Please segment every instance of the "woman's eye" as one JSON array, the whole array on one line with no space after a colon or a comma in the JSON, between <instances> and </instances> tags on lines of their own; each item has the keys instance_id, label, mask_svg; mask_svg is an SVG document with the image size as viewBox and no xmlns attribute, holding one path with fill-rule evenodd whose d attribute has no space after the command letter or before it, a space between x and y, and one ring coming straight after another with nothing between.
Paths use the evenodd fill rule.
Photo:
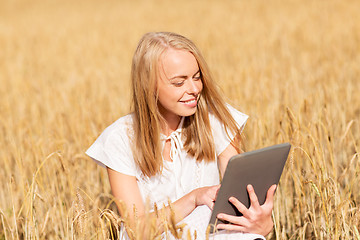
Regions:
<instances>
[{"instance_id":1,"label":"woman's eye","mask_svg":"<svg viewBox=\"0 0 360 240\"><path fill-rule=\"evenodd\" d=\"M194 80L201 80L201 76L199 75L192 78L196 79Z\"/></svg>"},{"instance_id":2,"label":"woman's eye","mask_svg":"<svg viewBox=\"0 0 360 240\"><path fill-rule=\"evenodd\" d=\"M182 86L184 83L184 81L180 81L178 82L173 82L172 84L175 86Z\"/></svg>"}]
</instances>

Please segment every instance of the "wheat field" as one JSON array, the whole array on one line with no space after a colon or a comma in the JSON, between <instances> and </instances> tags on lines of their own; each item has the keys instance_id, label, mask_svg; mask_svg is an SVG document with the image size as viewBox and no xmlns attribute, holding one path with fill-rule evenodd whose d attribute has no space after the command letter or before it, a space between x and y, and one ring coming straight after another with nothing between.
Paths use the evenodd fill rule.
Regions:
<instances>
[{"instance_id":1,"label":"wheat field","mask_svg":"<svg viewBox=\"0 0 360 240\"><path fill-rule=\"evenodd\" d=\"M276 194L273 217L275 226L267 239L360 239L360 59L360 0L318 0L254 0L250 1L232 0L217 1L113 0L106 1L94 0L65 1L55 0L1 0L0 8L0 239L107 239L122 219L118 217L105 170L93 163L84 153L105 127L130 110L129 80L131 59L138 41L143 34L150 31L173 31L184 35L193 40L202 51L215 77L228 101L250 117L245 129L246 151L289 141L293 146Z\"/></svg>"}]
</instances>

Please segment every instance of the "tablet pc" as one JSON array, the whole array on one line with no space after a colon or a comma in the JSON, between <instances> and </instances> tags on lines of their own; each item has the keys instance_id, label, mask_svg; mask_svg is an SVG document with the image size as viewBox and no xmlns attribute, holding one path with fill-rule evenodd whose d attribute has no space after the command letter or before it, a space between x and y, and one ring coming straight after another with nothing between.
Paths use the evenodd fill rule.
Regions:
<instances>
[{"instance_id":1,"label":"tablet pc","mask_svg":"<svg viewBox=\"0 0 360 240\"><path fill-rule=\"evenodd\" d=\"M211 232L215 231L214 225L223 221L216 218L217 214L222 213L239 216L243 215L227 200L232 196L236 197L241 202L248 208L250 207L250 200L246 188L249 183L253 186L261 206L266 201L267 190L274 184L278 184L282 172L290 150L291 146L289 143L284 143L252 151L239 154L234 156L230 159L224 174L223 180L220 187L210 220Z\"/></svg>"}]
</instances>

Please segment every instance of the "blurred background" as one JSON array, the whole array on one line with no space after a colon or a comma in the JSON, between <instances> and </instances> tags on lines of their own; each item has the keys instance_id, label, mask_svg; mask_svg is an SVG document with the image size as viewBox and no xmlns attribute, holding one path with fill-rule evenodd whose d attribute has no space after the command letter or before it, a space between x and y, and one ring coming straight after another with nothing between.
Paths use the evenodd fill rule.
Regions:
<instances>
[{"instance_id":1,"label":"blurred background","mask_svg":"<svg viewBox=\"0 0 360 240\"><path fill-rule=\"evenodd\" d=\"M108 223L113 221L103 214L110 209L115 211L106 172L90 160L84 153L105 127L130 111L130 89L129 80L132 55L141 36L148 31L170 31L179 33L193 40L202 52L229 103L250 116L245 131L247 151L287 141L291 142L293 147L277 192L273 216L276 227L267 239L360 239L359 177L360 127L360 16L360 2L356 0L270 0L176 1L154 0L112 0L106 1L92 0L64 1L54 0L1 0L0 5L0 229L0 239L107 239L109 232Z\"/></svg>"}]
</instances>

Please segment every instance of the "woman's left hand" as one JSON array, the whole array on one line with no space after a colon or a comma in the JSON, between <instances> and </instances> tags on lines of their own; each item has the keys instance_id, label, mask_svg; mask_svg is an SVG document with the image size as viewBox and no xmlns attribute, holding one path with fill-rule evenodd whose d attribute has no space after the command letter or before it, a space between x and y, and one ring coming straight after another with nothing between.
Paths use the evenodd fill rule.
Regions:
<instances>
[{"instance_id":1,"label":"woman's left hand","mask_svg":"<svg viewBox=\"0 0 360 240\"><path fill-rule=\"evenodd\" d=\"M270 233L273 227L272 215L274 192L275 194L276 185L272 185L268 190L266 200L264 204L260 205L254 189L251 185L247 185L247 190L249 194L250 200L250 209L246 208L243 204L234 197L232 197L228 200L244 215L240 217L221 213L217 217L221 220L229 222L231 224L218 224L216 229L222 229L247 233L252 233L259 234L265 236Z\"/></svg>"}]
</instances>

